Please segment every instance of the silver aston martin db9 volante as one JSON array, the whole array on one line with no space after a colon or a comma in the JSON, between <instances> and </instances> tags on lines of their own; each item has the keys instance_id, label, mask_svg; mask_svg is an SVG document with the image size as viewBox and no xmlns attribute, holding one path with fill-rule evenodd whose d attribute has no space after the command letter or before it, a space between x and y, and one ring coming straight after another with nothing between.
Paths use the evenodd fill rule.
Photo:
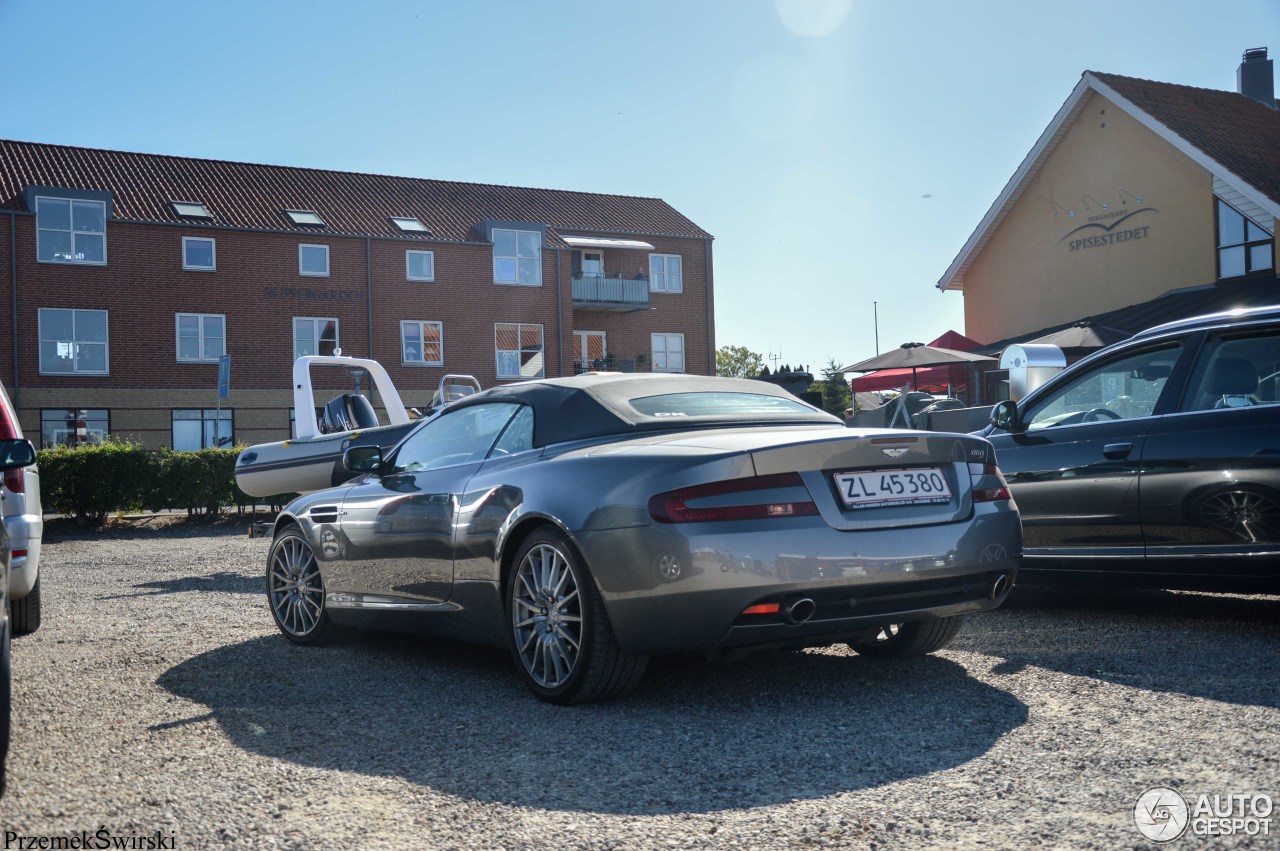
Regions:
<instances>
[{"instance_id":1,"label":"silver aston martin db9 volante","mask_svg":"<svg viewBox=\"0 0 1280 851\"><path fill-rule=\"evenodd\" d=\"M619 698L636 688L652 654L697 650L715 657L843 642L867 657L906 657L939 650L954 636L963 614L999 606L1014 581L1022 537L1018 514L986 440L962 435L898 431L857 431L765 382L679 375L590 374L501 386L465 399L419 425L388 453L374 446L350 446L342 462L358 476L342 485L295 499L278 517L267 567L269 609L286 638L301 645L321 643L346 626L413 631L509 647L520 675L538 698L559 704Z\"/></svg>"}]
</instances>

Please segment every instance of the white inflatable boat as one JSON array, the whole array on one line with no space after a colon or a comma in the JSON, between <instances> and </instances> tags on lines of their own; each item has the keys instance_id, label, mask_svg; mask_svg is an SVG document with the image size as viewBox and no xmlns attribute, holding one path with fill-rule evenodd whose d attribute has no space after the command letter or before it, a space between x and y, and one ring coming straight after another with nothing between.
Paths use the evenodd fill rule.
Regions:
<instances>
[{"instance_id":1,"label":"white inflatable boat","mask_svg":"<svg viewBox=\"0 0 1280 851\"><path fill-rule=\"evenodd\" d=\"M387 414L388 422L380 423L369 399L357 393L345 394L330 401L324 408L319 422L309 416L295 414L296 437L290 440L256 445L244 450L237 459L235 474L238 487L252 497L267 497L281 494L310 492L338 485L355 476L342 465L343 453L352 446L377 445L386 451L396 444L417 422L407 409L385 369L377 361L338 355L330 356L304 356L295 361L293 371L294 410L299 413L316 410L311 379L311 366L343 366L354 375L361 369L371 376ZM421 416L431 416L446 405L479 391L479 383L471 376L447 375L442 378L431 407Z\"/></svg>"}]
</instances>

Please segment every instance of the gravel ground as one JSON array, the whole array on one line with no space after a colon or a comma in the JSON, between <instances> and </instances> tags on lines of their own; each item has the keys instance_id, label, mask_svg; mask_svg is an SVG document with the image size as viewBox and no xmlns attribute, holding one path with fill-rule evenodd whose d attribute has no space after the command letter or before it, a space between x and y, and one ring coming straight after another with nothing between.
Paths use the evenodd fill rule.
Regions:
<instances>
[{"instance_id":1,"label":"gravel ground","mask_svg":"<svg viewBox=\"0 0 1280 851\"><path fill-rule=\"evenodd\" d=\"M246 538L238 526L129 528L89 536L51 530L44 549L44 626L13 644L15 707L8 794L0 803L1 828L24 836L172 836L173 846L271 848L901 848L1150 847L1133 826L1133 803L1150 786L1172 786L1189 795L1280 794L1280 598L1155 592L1092 596L1019 587L1002 611L970 618L948 651L906 663L875 663L835 649L713 665L694 658L658 659L635 697L611 704L574 708L542 706L524 690L504 652L418 638L368 634L330 648L294 648L277 635L261 594L268 541ZM1173 847L1276 846L1276 836L1205 839L1187 834Z\"/></svg>"}]
</instances>

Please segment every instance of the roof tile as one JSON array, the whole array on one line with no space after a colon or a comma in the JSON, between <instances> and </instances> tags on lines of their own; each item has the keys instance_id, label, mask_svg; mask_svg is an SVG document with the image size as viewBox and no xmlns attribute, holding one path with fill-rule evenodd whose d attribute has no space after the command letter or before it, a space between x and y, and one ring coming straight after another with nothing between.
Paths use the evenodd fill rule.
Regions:
<instances>
[{"instance_id":1,"label":"roof tile","mask_svg":"<svg viewBox=\"0 0 1280 851\"><path fill-rule=\"evenodd\" d=\"M319 232L412 239L462 241L479 239L473 225L488 218L545 223L556 229L710 239L710 235L661 199L448 181L136 153L6 140L0 140L0 210L24 210L23 190L32 185L111 191L116 219L196 224L177 215L170 204L172 200L201 201L213 212L215 225L315 233ZM328 225L324 228L293 225L283 212L287 209L315 210ZM417 216L433 235L402 233L389 219L393 216Z\"/></svg>"},{"instance_id":2,"label":"roof tile","mask_svg":"<svg viewBox=\"0 0 1280 851\"><path fill-rule=\"evenodd\" d=\"M1088 72L1191 144L1280 204L1280 109L1270 109L1265 104L1237 92L1207 89L1096 72Z\"/></svg>"}]
</instances>

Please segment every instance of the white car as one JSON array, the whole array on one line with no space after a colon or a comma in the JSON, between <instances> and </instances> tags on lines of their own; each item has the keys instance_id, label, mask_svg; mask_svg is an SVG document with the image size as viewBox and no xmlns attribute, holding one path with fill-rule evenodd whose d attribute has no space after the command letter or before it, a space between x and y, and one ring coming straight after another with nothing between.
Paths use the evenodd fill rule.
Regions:
<instances>
[{"instance_id":1,"label":"white car","mask_svg":"<svg viewBox=\"0 0 1280 851\"><path fill-rule=\"evenodd\" d=\"M5 791L5 765L10 743L11 685L10 635L12 629L9 600L5 599L9 576L9 544L5 528L0 525L0 797ZM33 464L35 460L35 449L29 441L22 439L0 439L0 471L7 472ZM7 500L7 496L0 496L0 499ZM4 390L0 388L0 397Z\"/></svg>"},{"instance_id":2,"label":"white car","mask_svg":"<svg viewBox=\"0 0 1280 851\"><path fill-rule=\"evenodd\" d=\"M11 628L14 634L26 634L37 630L41 622L39 564L43 524L38 469L34 466L5 469L1 486L3 521L8 535L10 550L10 572L8 586ZM24 436L6 390L0 385L0 440L21 440Z\"/></svg>"}]
</instances>

